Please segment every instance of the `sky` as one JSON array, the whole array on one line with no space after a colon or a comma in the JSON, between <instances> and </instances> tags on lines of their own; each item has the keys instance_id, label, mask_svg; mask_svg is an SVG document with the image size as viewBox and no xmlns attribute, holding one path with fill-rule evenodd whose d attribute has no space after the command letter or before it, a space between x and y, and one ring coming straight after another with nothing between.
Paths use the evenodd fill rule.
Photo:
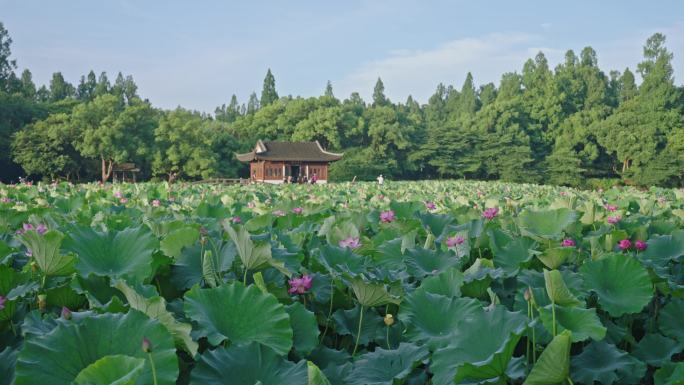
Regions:
<instances>
[{"instance_id":1,"label":"sky","mask_svg":"<svg viewBox=\"0 0 684 385\"><path fill-rule=\"evenodd\" d=\"M589 44L597 51L599 64L603 71L633 69L642 58L642 48L646 38L656 31L667 35L667 48L674 53L675 82L682 85L684 77L684 0L618 1L482 0L478 1L436 0L352 0L336 1L308 0L196 1L154 0L64 0L60 1L0 0L0 20L13 38L12 52L20 71L29 67L37 84L48 84L53 72L61 71L68 81L75 83L92 68L97 74L105 70L113 81L119 71L134 78L140 95L161 108L183 107L208 112L229 101L234 93L242 104L253 91L260 92L267 68L273 70L278 94L308 97L321 95L328 80L332 82L335 96L345 98L355 91L368 101L378 76L382 78L387 96L393 101L404 102L409 94L424 104L440 82L460 88L469 70L477 83L498 82L504 72L521 71L525 60L542 50L553 66L562 61L565 50L573 49L577 54Z\"/></svg>"}]
</instances>

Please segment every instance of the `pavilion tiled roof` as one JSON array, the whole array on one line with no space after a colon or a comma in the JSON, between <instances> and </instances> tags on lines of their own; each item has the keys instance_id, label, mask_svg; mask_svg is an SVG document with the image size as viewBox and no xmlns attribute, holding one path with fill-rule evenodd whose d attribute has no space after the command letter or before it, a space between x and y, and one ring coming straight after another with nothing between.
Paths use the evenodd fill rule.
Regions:
<instances>
[{"instance_id":1,"label":"pavilion tiled roof","mask_svg":"<svg viewBox=\"0 0 684 385\"><path fill-rule=\"evenodd\" d=\"M263 141L259 140L254 148L251 152L242 154L236 154L236 158L243 162L250 162L254 160L285 161L333 162L342 158L343 154L328 152L323 149L318 141L308 142Z\"/></svg>"}]
</instances>

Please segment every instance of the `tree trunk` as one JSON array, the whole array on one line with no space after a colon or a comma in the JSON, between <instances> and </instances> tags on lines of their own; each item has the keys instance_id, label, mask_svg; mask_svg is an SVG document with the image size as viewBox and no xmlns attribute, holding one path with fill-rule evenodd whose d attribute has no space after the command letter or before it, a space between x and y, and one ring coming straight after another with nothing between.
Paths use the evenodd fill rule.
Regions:
<instances>
[{"instance_id":1,"label":"tree trunk","mask_svg":"<svg viewBox=\"0 0 684 385\"><path fill-rule=\"evenodd\" d=\"M106 183L111 175L113 167L113 161L111 160L107 161L104 157L105 156L101 156L102 174L102 184Z\"/></svg>"}]
</instances>

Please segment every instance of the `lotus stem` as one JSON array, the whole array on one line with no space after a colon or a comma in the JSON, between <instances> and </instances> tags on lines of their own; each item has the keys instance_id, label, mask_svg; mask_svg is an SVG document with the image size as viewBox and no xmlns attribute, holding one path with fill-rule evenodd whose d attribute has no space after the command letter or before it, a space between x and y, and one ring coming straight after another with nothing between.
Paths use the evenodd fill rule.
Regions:
<instances>
[{"instance_id":1,"label":"lotus stem","mask_svg":"<svg viewBox=\"0 0 684 385\"><path fill-rule=\"evenodd\" d=\"M152 372L153 382L154 385L158 385L156 370L154 360L151 353L148 353L148 355Z\"/></svg>"},{"instance_id":2,"label":"lotus stem","mask_svg":"<svg viewBox=\"0 0 684 385\"><path fill-rule=\"evenodd\" d=\"M321 338L321 343L323 342L329 328L330 316L331 318L333 308L334 288L334 279L331 278L331 292L329 308L328 316L326 318L326 323L324 331Z\"/></svg>"},{"instance_id":3,"label":"lotus stem","mask_svg":"<svg viewBox=\"0 0 684 385\"><path fill-rule=\"evenodd\" d=\"M363 317L364 310L364 306L362 304L361 308L358 326L357 332L357 336L354 348L352 354L352 356L354 356L357 350L360 339L361 330Z\"/></svg>"},{"instance_id":4,"label":"lotus stem","mask_svg":"<svg viewBox=\"0 0 684 385\"><path fill-rule=\"evenodd\" d=\"M248 270L246 267L244 272L243 279L243 283L246 287L246 283Z\"/></svg>"},{"instance_id":5,"label":"lotus stem","mask_svg":"<svg viewBox=\"0 0 684 385\"><path fill-rule=\"evenodd\" d=\"M570 385L574 385L573 381L571 379L569 375L567 378L567 380L569 384Z\"/></svg>"},{"instance_id":6,"label":"lotus stem","mask_svg":"<svg viewBox=\"0 0 684 385\"><path fill-rule=\"evenodd\" d=\"M553 323L552 328L553 335L554 337L557 335L556 320L555 303L556 302L552 301L552 319Z\"/></svg>"},{"instance_id":7,"label":"lotus stem","mask_svg":"<svg viewBox=\"0 0 684 385\"><path fill-rule=\"evenodd\" d=\"M391 350L390 342L389 337L389 333L390 327L388 324L386 327L386 335L387 349L390 350Z\"/></svg>"}]
</instances>

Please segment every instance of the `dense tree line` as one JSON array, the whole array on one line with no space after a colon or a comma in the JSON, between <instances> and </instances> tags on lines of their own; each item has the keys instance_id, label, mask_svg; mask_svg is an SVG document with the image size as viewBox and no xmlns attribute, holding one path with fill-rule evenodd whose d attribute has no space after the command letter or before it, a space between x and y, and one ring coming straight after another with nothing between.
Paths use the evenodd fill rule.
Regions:
<instances>
[{"instance_id":1,"label":"dense tree line","mask_svg":"<svg viewBox=\"0 0 684 385\"><path fill-rule=\"evenodd\" d=\"M394 103L386 97L382 80L377 80L371 101L365 102L357 92L342 100L336 97L329 81L322 96L307 98L277 95L275 76L268 70L260 96L254 93L242 105L234 94L227 105L216 108L213 116L180 108L169 111L159 110L138 96L134 78L119 73L112 84L105 73L84 75L75 87L57 71L48 86L36 87L28 69L18 75L16 63L11 59L9 35L0 23L0 154L0 179L11 180L19 175L30 175L36 178L109 179L115 163L133 162L141 167L144 178L192 179L246 175L246 167L234 160L234 151L249 151L257 139L317 140L332 151L345 152L345 157L331 168L331 179L372 179L380 173L396 179L466 178L577 185L620 181L642 185L682 186L684 169L684 89L674 85L672 55L665 47L665 36L655 33L644 45L644 58L636 69L642 80L639 86L631 69L606 73L599 68L597 54L590 46L583 49L578 57L574 51L567 51L564 62L551 69L543 52L525 62L521 72L504 73L498 85L490 83L478 87L469 73L460 89L440 84L424 106L409 96L405 102Z\"/></svg>"}]
</instances>

